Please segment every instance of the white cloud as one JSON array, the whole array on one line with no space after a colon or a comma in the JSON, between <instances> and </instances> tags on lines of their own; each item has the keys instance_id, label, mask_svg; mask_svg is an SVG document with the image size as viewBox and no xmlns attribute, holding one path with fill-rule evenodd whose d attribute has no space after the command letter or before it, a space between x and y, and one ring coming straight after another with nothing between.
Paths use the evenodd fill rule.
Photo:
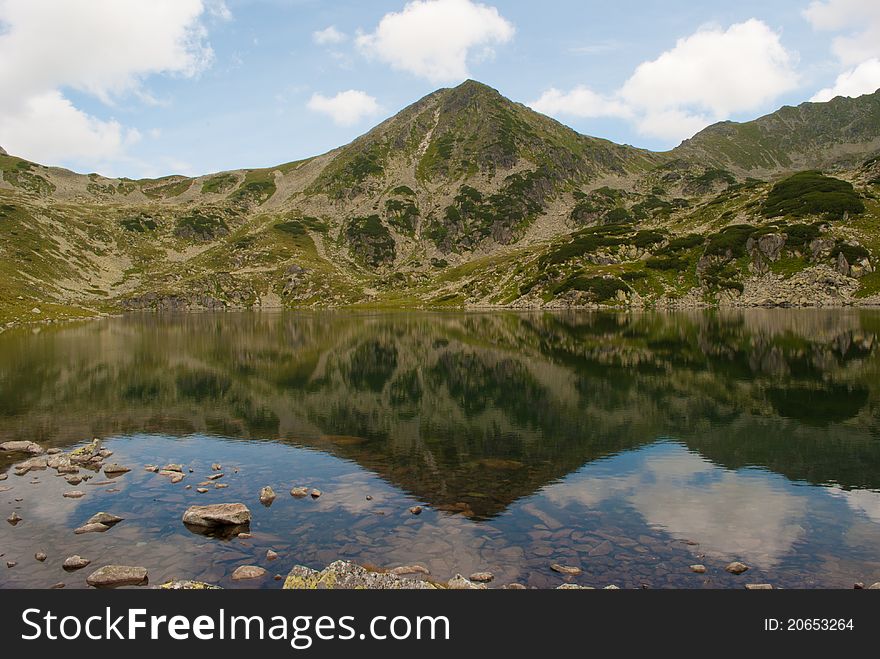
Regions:
<instances>
[{"instance_id":1,"label":"white cloud","mask_svg":"<svg viewBox=\"0 0 880 659\"><path fill-rule=\"evenodd\" d=\"M832 87L820 90L811 100L816 102L827 101L839 96L856 97L865 94L870 94L880 89L880 59L874 58L864 61L853 69L840 74Z\"/></svg>"},{"instance_id":2,"label":"white cloud","mask_svg":"<svg viewBox=\"0 0 880 659\"><path fill-rule=\"evenodd\" d=\"M618 117L633 120L641 133L671 141L684 139L712 122L727 118L734 113L758 109L796 86L799 78L794 68L796 57L784 48L779 35L761 21L752 19L731 26L726 30L716 27L702 28L692 35L679 40L674 47L653 60L640 64L629 79L614 94L602 95L584 87L578 87L567 93L551 90L530 105L539 111L579 117Z\"/></svg>"},{"instance_id":3,"label":"white cloud","mask_svg":"<svg viewBox=\"0 0 880 659\"><path fill-rule=\"evenodd\" d=\"M820 90L811 100L822 101L839 96L857 96L877 91L880 86L880 3L875 0L827 0L812 2L803 14L816 30L846 32L833 40L832 49L842 66L846 68L840 73L833 86Z\"/></svg>"},{"instance_id":4,"label":"white cloud","mask_svg":"<svg viewBox=\"0 0 880 659\"><path fill-rule=\"evenodd\" d=\"M307 105L310 110L330 116L336 124L346 126L356 124L366 117L376 114L380 108L375 98L360 90L348 90L329 97L317 93L312 96Z\"/></svg>"},{"instance_id":5,"label":"white cloud","mask_svg":"<svg viewBox=\"0 0 880 659\"><path fill-rule=\"evenodd\" d=\"M476 57L484 59L493 55L492 46L509 42L514 36L515 28L493 7L466 0L415 0L405 5L401 12L386 13L373 33L358 35L356 44L365 53L389 64L394 68L412 73L436 83L454 82L468 77L468 60Z\"/></svg>"},{"instance_id":6,"label":"white cloud","mask_svg":"<svg viewBox=\"0 0 880 659\"><path fill-rule=\"evenodd\" d=\"M341 43L347 40L347 35L339 31L336 27L332 25L322 30L316 31L312 33L313 42L319 45L332 45Z\"/></svg>"},{"instance_id":7,"label":"white cloud","mask_svg":"<svg viewBox=\"0 0 880 659\"><path fill-rule=\"evenodd\" d=\"M549 115L564 115L585 118L612 117L628 117L632 114L631 110L626 104L619 100L599 94L583 86L579 86L566 93L555 88L548 89L538 100L530 104L533 109Z\"/></svg>"},{"instance_id":8,"label":"white cloud","mask_svg":"<svg viewBox=\"0 0 880 659\"><path fill-rule=\"evenodd\" d=\"M136 133L121 126L118 122L101 120L79 110L63 94L68 88L91 94L110 106L116 99L129 94L145 102L151 99L142 82L152 74L196 75L210 63L214 54L206 41L206 29L200 19L207 13L220 18L229 15L224 3L214 0L153 0L147 3L139 0L0 0L0 82L0 141L12 153L46 163L67 159L85 164L121 158Z\"/></svg>"}]
</instances>

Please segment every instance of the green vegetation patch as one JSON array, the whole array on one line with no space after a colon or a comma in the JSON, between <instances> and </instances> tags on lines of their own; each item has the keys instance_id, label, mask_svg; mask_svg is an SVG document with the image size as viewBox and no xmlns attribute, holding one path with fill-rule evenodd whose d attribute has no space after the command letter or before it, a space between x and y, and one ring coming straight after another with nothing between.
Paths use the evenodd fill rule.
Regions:
<instances>
[{"instance_id":1,"label":"green vegetation patch","mask_svg":"<svg viewBox=\"0 0 880 659\"><path fill-rule=\"evenodd\" d=\"M200 209L180 217L175 224L174 235L181 238L205 242L212 240L228 233L229 228L223 216L218 212L206 209Z\"/></svg>"},{"instance_id":2,"label":"green vegetation patch","mask_svg":"<svg viewBox=\"0 0 880 659\"><path fill-rule=\"evenodd\" d=\"M572 241L553 246L539 259L539 268L545 269L551 266L565 263L569 260L591 254L603 247L619 246L627 242L626 238L631 232L631 227L623 225L608 225L604 226L588 228L572 234Z\"/></svg>"},{"instance_id":3,"label":"green vegetation patch","mask_svg":"<svg viewBox=\"0 0 880 659\"><path fill-rule=\"evenodd\" d=\"M413 232L420 213L418 207L412 199L405 199L393 198L387 200L385 204L386 217L389 224L401 232L409 234Z\"/></svg>"},{"instance_id":4,"label":"green vegetation patch","mask_svg":"<svg viewBox=\"0 0 880 659\"><path fill-rule=\"evenodd\" d=\"M739 225L733 225L726 227L717 233L709 236L705 251L705 254L709 256L727 256L740 257L746 255L746 248L748 240L756 230L755 226L744 224Z\"/></svg>"},{"instance_id":5,"label":"green vegetation patch","mask_svg":"<svg viewBox=\"0 0 880 659\"><path fill-rule=\"evenodd\" d=\"M139 233L146 233L154 231L159 227L154 218L145 214L139 214L131 217L123 218L120 222L120 226L127 231Z\"/></svg>"},{"instance_id":6,"label":"green vegetation patch","mask_svg":"<svg viewBox=\"0 0 880 659\"><path fill-rule=\"evenodd\" d=\"M823 215L829 218L840 218L847 214L859 214L865 211L864 204L851 183L827 176L818 171L805 171L794 175L776 184L770 191L761 211L765 217Z\"/></svg>"},{"instance_id":7,"label":"green vegetation patch","mask_svg":"<svg viewBox=\"0 0 880 659\"><path fill-rule=\"evenodd\" d=\"M238 179L234 174L218 174L205 180L202 185L202 193L209 194L221 194L229 192L235 186Z\"/></svg>"},{"instance_id":8,"label":"green vegetation patch","mask_svg":"<svg viewBox=\"0 0 880 659\"><path fill-rule=\"evenodd\" d=\"M359 257L370 266L377 267L394 262L396 254L395 242L389 230L382 222L377 214L364 217L356 217L349 220L345 229L344 234L353 253Z\"/></svg>"},{"instance_id":9,"label":"green vegetation patch","mask_svg":"<svg viewBox=\"0 0 880 659\"><path fill-rule=\"evenodd\" d=\"M553 294L557 296L568 291L577 291L588 293L594 302L602 302L614 299L618 291L629 292L629 288L621 279L614 277L589 276L578 273L564 280L553 289Z\"/></svg>"},{"instance_id":10,"label":"green vegetation patch","mask_svg":"<svg viewBox=\"0 0 880 659\"><path fill-rule=\"evenodd\" d=\"M141 188L144 194L151 198L171 198L176 197L189 190L193 183L193 179L184 178L177 176L170 176L159 179L144 181L141 182Z\"/></svg>"},{"instance_id":11,"label":"green vegetation patch","mask_svg":"<svg viewBox=\"0 0 880 659\"><path fill-rule=\"evenodd\" d=\"M56 186L42 176L34 172L34 166L28 161L11 156L0 155L0 171L3 175L3 179L9 184L26 192L42 196L47 196L56 190Z\"/></svg>"},{"instance_id":12,"label":"green vegetation patch","mask_svg":"<svg viewBox=\"0 0 880 659\"><path fill-rule=\"evenodd\" d=\"M320 220L316 217L310 217L306 216L292 219L285 222L280 222L273 227L277 231L289 234L292 236L304 236L310 231L314 231L318 233L327 233L330 229L324 221Z\"/></svg>"},{"instance_id":13,"label":"green vegetation patch","mask_svg":"<svg viewBox=\"0 0 880 659\"><path fill-rule=\"evenodd\" d=\"M229 196L229 200L237 203L248 204L253 203L257 205L262 205L274 195L277 189L273 170L261 169L263 170L249 170L246 174L245 179L237 190Z\"/></svg>"}]
</instances>

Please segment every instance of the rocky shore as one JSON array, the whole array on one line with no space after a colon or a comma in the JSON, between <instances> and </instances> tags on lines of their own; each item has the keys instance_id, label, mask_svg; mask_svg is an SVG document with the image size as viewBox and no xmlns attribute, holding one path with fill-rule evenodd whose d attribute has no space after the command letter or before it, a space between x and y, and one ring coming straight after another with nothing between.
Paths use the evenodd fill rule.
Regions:
<instances>
[{"instance_id":1,"label":"rocky shore","mask_svg":"<svg viewBox=\"0 0 880 659\"><path fill-rule=\"evenodd\" d=\"M283 558L281 553L269 548L261 561L264 565L242 562L232 571L231 580L242 585L264 586L270 579L286 590L411 589L485 590L490 588L527 589L526 585L515 582L499 583L493 573L487 570L438 579L424 565L410 564L385 569L337 559L321 570L295 563L285 574L267 569ZM40 472L53 471L72 488L81 487L93 480L104 486L116 484L132 471L131 467L110 460L114 453L96 440L67 452L54 448L47 450L34 441L11 441L0 444L0 455L14 456L11 472L15 478L32 477ZM208 542L251 538L252 511L244 501L188 506L181 511L179 521L189 532L204 537ZM52 587L63 588L73 579L82 579L91 588L150 587L149 565L95 564L88 556L73 554L65 558L61 566L65 576ZM208 473L196 475L196 469L170 462L164 465L144 465L144 472L200 494L226 488L224 467L218 463L212 464ZM109 511L98 511L69 529L72 535L115 536L114 529L126 525L125 516ZM615 584L588 584L589 576L579 566L547 561L547 571L559 577L558 589L619 589ZM724 566L709 567L701 563L690 565L688 570L695 575L704 575L715 569L742 579L742 587L751 590L773 589L773 584L749 579L750 566L740 561L734 561ZM183 590L218 589L219 585L191 579L174 579L155 586L162 589ZM318 500L323 494L319 489L294 485L288 494L294 499ZM269 509L279 496L274 489L267 485L254 491L254 499ZM27 523L27 519L14 510L5 520L13 528ZM7 570L14 570L24 558L18 556L8 557L1 553ZM35 547L32 560L44 565L49 557L46 551ZM80 489L69 489L63 493L64 498L77 499L87 495ZM422 513L422 506L414 506L400 513L414 518ZM880 582L869 585L855 583L854 588L880 589ZM200 479L197 485L186 483L186 479ZM11 488L0 482L0 493ZM0 481L8 480L8 474L3 473ZM599 556L601 547L591 552ZM373 500L367 493L365 501Z\"/></svg>"}]
</instances>

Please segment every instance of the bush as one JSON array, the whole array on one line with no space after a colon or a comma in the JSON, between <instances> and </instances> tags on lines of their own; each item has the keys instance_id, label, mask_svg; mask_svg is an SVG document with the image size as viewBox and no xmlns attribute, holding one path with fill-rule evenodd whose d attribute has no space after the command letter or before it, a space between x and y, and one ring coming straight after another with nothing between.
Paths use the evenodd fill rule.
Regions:
<instances>
[{"instance_id":1,"label":"bush","mask_svg":"<svg viewBox=\"0 0 880 659\"><path fill-rule=\"evenodd\" d=\"M624 282L617 278L589 277L579 274L570 277L555 287L553 291L555 296L568 291L573 290L589 293L595 302L601 302L609 300L616 296L616 293L621 290L627 292L630 290Z\"/></svg>"},{"instance_id":2,"label":"bush","mask_svg":"<svg viewBox=\"0 0 880 659\"><path fill-rule=\"evenodd\" d=\"M673 256L668 257L652 257L647 260L645 266L650 269L662 271L681 271L685 270L689 267L689 263L683 259Z\"/></svg>"},{"instance_id":3,"label":"bush","mask_svg":"<svg viewBox=\"0 0 880 659\"><path fill-rule=\"evenodd\" d=\"M849 182L826 176L817 171L806 171L794 175L776 184L770 191L762 209L762 214L766 217L774 217L783 216L802 217L809 215L825 215L829 217L841 218L845 213L856 214L864 213L865 207L859 196Z\"/></svg>"},{"instance_id":4,"label":"bush","mask_svg":"<svg viewBox=\"0 0 880 659\"><path fill-rule=\"evenodd\" d=\"M706 255L726 256L729 252L734 257L740 257L745 255L747 242L755 230L755 227L748 225L731 225L710 236L705 251Z\"/></svg>"},{"instance_id":5,"label":"bush","mask_svg":"<svg viewBox=\"0 0 880 659\"><path fill-rule=\"evenodd\" d=\"M702 235L696 234L688 234L688 235L672 239L667 245L656 252L657 255L671 255L703 244L705 239Z\"/></svg>"}]
</instances>

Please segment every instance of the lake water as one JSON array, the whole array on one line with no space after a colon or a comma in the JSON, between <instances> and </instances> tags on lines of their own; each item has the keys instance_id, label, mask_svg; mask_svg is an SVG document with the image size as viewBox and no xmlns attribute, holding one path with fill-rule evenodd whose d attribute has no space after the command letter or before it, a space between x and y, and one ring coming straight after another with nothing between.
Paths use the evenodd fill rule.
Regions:
<instances>
[{"instance_id":1,"label":"lake water","mask_svg":"<svg viewBox=\"0 0 880 659\"><path fill-rule=\"evenodd\" d=\"M13 330L0 335L0 441L25 439L66 450L97 436L131 472L110 482L99 477L73 488L51 470L16 476L11 467L24 456L0 455L0 514L5 520L14 510L25 520L15 526L0 521L0 587L83 587L91 568L68 574L60 568L65 557L80 553L98 566L117 563L147 567L152 585L173 578L199 579L226 587L280 587L271 577L299 564L320 568L339 558L381 568L420 563L439 581L481 570L494 573L493 587L513 583L553 588L565 582L602 587L740 588L751 582L790 588L837 587L880 581L880 312L864 310L743 310L661 314L533 313L260 313L133 315L77 325ZM180 521L188 505L243 501L252 510L251 539L195 536ZM72 530L101 509L126 519L104 534L74 535ZM142 467L171 461L194 471L176 485ZM248 564L266 566L270 576L262 581L232 582L232 570ZM226 488L196 492L214 462L222 464ZM287 494L293 485L320 488L322 497L298 499ZM279 494L271 508L260 505L257 494L267 484ZM549 569L553 562L582 568L582 574L568 578ZM722 568L736 559L752 569L737 577ZM80 500L61 497L71 489L86 491ZM281 554L273 563L264 558L268 548ZM33 560L36 550L49 554L44 563ZM690 571L697 562L707 567L705 575Z\"/></svg>"}]
</instances>

